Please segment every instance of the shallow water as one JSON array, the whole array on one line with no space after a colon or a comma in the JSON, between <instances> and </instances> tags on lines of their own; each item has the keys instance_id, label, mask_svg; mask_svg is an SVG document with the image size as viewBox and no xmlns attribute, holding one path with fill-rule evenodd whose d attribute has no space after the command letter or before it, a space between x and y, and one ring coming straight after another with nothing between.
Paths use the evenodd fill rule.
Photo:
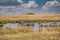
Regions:
<instances>
[{"instance_id":1,"label":"shallow water","mask_svg":"<svg viewBox=\"0 0 60 40\"><path fill-rule=\"evenodd\" d=\"M22 26L24 26L18 23L7 23L3 25L3 28L17 28ZM30 28L33 28L34 32L35 31L39 28L39 24L38 23L34 23L34 25L29 25Z\"/></svg>"},{"instance_id":2,"label":"shallow water","mask_svg":"<svg viewBox=\"0 0 60 40\"><path fill-rule=\"evenodd\" d=\"M34 23L34 31L35 31L39 29L39 24L38 23Z\"/></svg>"},{"instance_id":3,"label":"shallow water","mask_svg":"<svg viewBox=\"0 0 60 40\"><path fill-rule=\"evenodd\" d=\"M3 28L16 28L21 27L25 24L13 23L7 23L3 25ZM29 27L32 28L33 28L34 31L39 30L37 29L45 30L45 27L43 25L41 28L40 23L39 25L36 21L35 23L29 23ZM51 30L54 28L52 27L47 27ZM32 26L32 24L33 24L33 25ZM44 25L45 25L45 24L44 23Z\"/></svg>"},{"instance_id":4,"label":"shallow water","mask_svg":"<svg viewBox=\"0 0 60 40\"><path fill-rule=\"evenodd\" d=\"M19 23L13 23L15 24L11 23L6 23L8 24L4 24L3 27L4 28L16 28L20 26Z\"/></svg>"}]
</instances>

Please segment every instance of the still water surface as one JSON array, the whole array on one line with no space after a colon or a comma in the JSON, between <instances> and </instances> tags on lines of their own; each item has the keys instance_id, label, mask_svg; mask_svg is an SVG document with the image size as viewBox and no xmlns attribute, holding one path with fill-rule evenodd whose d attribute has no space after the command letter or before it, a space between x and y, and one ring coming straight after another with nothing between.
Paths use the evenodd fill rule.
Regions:
<instances>
[{"instance_id":1,"label":"still water surface","mask_svg":"<svg viewBox=\"0 0 60 40\"><path fill-rule=\"evenodd\" d=\"M22 24L16 23L7 23L3 25L3 28L18 28L22 26ZM45 30L45 27L40 27L40 24L39 25L36 21L36 23L34 23L34 25L29 24L31 25L29 25L31 29L32 27L34 31L38 30L40 28L41 30ZM53 28L54 27L50 27L48 28L52 30Z\"/></svg>"}]
</instances>

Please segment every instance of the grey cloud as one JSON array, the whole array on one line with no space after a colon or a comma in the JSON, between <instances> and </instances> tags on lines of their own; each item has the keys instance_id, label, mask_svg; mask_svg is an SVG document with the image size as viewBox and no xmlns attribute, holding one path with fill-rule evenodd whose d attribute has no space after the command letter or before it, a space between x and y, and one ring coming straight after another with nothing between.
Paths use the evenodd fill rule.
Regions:
<instances>
[{"instance_id":1,"label":"grey cloud","mask_svg":"<svg viewBox=\"0 0 60 40\"><path fill-rule=\"evenodd\" d=\"M46 2L46 4L42 7L42 11L45 12L49 12L60 13L60 2L59 2L55 0L53 1Z\"/></svg>"},{"instance_id":2,"label":"grey cloud","mask_svg":"<svg viewBox=\"0 0 60 40\"><path fill-rule=\"evenodd\" d=\"M31 12L31 9L33 12L34 10L32 10L33 8L35 9L39 6L34 2L36 1L29 1L29 2L25 4L26 3L21 3L21 1L18 1L22 4L21 5L15 6L9 5L11 6L0 6L0 15L3 14L17 14L22 13L26 13L30 11Z\"/></svg>"},{"instance_id":3,"label":"grey cloud","mask_svg":"<svg viewBox=\"0 0 60 40\"><path fill-rule=\"evenodd\" d=\"M17 1L19 0L0 0L0 6L8 6L13 5L11 6L16 5L20 5L22 3Z\"/></svg>"},{"instance_id":4,"label":"grey cloud","mask_svg":"<svg viewBox=\"0 0 60 40\"><path fill-rule=\"evenodd\" d=\"M55 0L59 2L60 2L60 0Z\"/></svg>"}]
</instances>

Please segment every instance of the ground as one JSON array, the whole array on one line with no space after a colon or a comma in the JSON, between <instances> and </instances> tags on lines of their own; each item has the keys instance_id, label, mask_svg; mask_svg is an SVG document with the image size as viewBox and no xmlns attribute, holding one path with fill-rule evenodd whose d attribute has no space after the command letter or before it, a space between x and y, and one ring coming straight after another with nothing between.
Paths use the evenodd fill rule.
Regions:
<instances>
[{"instance_id":1,"label":"ground","mask_svg":"<svg viewBox=\"0 0 60 40\"><path fill-rule=\"evenodd\" d=\"M0 40L60 40L60 27L55 27L54 30L49 30L47 29L47 30L41 31L41 30L38 30L39 31L33 32L33 31L30 31L28 30L29 28L26 28L24 29L24 28L21 28L21 29L14 29L14 31L11 31L11 32L9 30L11 30L10 28L9 30L8 29L4 29L5 30L5 33L3 31L0 31L0 33L2 32L3 34L0 34ZM8 30L9 32L6 31L6 30ZM2 30L1 28L0 30ZM20 32L19 30L21 30ZM22 29L23 29L23 30ZM28 31L27 30L28 30ZM17 31L18 31L18 32Z\"/></svg>"}]
</instances>

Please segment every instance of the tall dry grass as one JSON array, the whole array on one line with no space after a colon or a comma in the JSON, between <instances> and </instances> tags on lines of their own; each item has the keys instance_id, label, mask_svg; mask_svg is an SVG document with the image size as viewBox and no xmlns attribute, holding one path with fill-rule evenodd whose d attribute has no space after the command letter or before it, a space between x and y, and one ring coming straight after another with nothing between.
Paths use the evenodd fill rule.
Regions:
<instances>
[{"instance_id":1,"label":"tall dry grass","mask_svg":"<svg viewBox=\"0 0 60 40\"><path fill-rule=\"evenodd\" d=\"M2 28L1 26L0 31L0 35L3 34L10 34L23 33L29 33L38 32L43 33L41 32L48 33L50 32L51 33L60 33L60 27L53 27L52 29L48 27L45 27L41 29L42 28L38 28L38 29L34 31L34 29L29 27L30 26L23 26L25 27L15 28Z\"/></svg>"},{"instance_id":2,"label":"tall dry grass","mask_svg":"<svg viewBox=\"0 0 60 40\"><path fill-rule=\"evenodd\" d=\"M29 28L31 27L24 26L24 27L13 29L9 28L3 29L5 28L0 28L0 40L60 40L60 27L54 27L53 30L51 30L47 27L46 26L45 30L37 29L39 30L33 31L34 30Z\"/></svg>"}]
</instances>

